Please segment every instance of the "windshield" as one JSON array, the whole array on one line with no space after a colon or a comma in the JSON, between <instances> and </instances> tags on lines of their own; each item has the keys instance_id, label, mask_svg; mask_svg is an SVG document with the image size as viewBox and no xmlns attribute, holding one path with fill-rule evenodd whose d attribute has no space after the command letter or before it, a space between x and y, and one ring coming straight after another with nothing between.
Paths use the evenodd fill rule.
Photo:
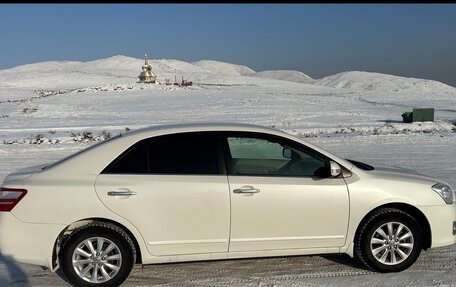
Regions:
<instances>
[{"instance_id":1,"label":"windshield","mask_svg":"<svg viewBox=\"0 0 456 287\"><path fill-rule=\"evenodd\" d=\"M68 156L55 162L48 165L42 168L42 170L45 170L55 166L63 162L87 151L106 143L114 139L116 139L122 136L122 134L120 134L105 140L92 145Z\"/></svg>"}]
</instances>

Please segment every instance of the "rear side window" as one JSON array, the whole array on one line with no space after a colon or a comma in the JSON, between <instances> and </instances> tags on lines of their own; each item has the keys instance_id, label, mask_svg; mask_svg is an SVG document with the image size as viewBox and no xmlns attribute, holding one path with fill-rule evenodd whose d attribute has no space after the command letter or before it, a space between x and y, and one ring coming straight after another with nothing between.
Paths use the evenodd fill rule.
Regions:
<instances>
[{"instance_id":1,"label":"rear side window","mask_svg":"<svg viewBox=\"0 0 456 287\"><path fill-rule=\"evenodd\" d=\"M166 138L149 144L149 161L151 174L220 174L218 159L218 138L201 135L188 135L186 136Z\"/></svg>"},{"instance_id":2,"label":"rear side window","mask_svg":"<svg viewBox=\"0 0 456 287\"><path fill-rule=\"evenodd\" d=\"M216 134L206 133L186 133L156 137L144 140L136 144L128 150L105 169L103 173L128 174L177 174L190 175L219 174L224 173L222 166L219 140Z\"/></svg>"},{"instance_id":3,"label":"rear side window","mask_svg":"<svg viewBox=\"0 0 456 287\"><path fill-rule=\"evenodd\" d=\"M121 174L145 174L149 173L147 151L147 143L143 141L134 145L128 149L123 153L106 168L102 173Z\"/></svg>"}]
</instances>

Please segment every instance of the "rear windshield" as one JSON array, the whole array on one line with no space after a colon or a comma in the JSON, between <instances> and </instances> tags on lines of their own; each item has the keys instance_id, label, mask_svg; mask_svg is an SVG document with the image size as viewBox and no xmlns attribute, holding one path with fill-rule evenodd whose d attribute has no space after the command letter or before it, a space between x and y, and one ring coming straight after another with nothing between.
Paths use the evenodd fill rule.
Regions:
<instances>
[{"instance_id":1,"label":"rear windshield","mask_svg":"<svg viewBox=\"0 0 456 287\"><path fill-rule=\"evenodd\" d=\"M360 169L368 171L376 169L373 166L369 165L368 164L353 160L347 159L345 159L354 165L358 168L360 168Z\"/></svg>"},{"instance_id":2,"label":"rear windshield","mask_svg":"<svg viewBox=\"0 0 456 287\"><path fill-rule=\"evenodd\" d=\"M94 148L104 144L114 139L116 139L122 136L122 134L120 134L105 140L92 145L68 156L55 162L48 165L42 168L42 170L45 170L55 166L63 162L79 155Z\"/></svg>"}]
</instances>

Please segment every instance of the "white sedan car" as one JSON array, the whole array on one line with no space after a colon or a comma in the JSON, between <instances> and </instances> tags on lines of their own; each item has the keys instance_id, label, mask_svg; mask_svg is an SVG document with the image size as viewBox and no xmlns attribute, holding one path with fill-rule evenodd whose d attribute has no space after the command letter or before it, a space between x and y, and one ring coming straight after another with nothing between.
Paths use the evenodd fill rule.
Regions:
<instances>
[{"instance_id":1,"label":"white sedan car","mask_svg":"<svg viewBox=\"0 0 456 287\"><path fill-rule=\"evenodd\" d=\"M456 240L456 210L453 191L447 183L406 169L376 168L359 162L343 159L311 144L278 130L253 125L233 124L188 124L154 127L127 133L90 147L55 163L27 168L10 174L5 179L0 190L0 253L21 262L45 266L54 271L61 267L71 283L77 286L118 286L126 279L135 263L143 264L236 258L315 254L342 253L357 257L370 269L382 272L402 271L412 265L423 249L455 244Z\"/></svg>"}]
</instances>

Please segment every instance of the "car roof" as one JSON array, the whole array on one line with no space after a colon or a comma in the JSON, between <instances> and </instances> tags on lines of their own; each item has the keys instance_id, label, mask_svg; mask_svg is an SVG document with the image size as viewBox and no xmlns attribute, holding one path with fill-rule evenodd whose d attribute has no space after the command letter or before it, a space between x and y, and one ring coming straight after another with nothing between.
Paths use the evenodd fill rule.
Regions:
<instances>
[{"instance_id":1,"label":"car roof","mask_svg":"<svg viewBox=\"0 0 456 287\"><path fill-rule=\"evenodd\" d=\"M117 155L135 142L150 137L191 132L200 132L209 131L207 132L229 131L238 132L236 131L254 132L275 135L290 139L301 143L341 163L350 170L355 166L353 164L321 148L278 129L259 125L240 123L227 123L213 122L209 123L197 122L192 123L187 123L160 125L142 128L137 130L129 131L111 139L83 150L64 159L52 165L48 170L52 170L54 166L58 169L59 165L61 170L69 169L65 172L71 172L74 166L85 166L86 172L99 173L108 163L112 161L112 154L104 153L99 153L99 149L110 146L107 150ZM75 160L78 164L65 164ZM97 165L93 163L101 162Z\"/></svg>"},{"instance_id":2,"label":"car roof","mask_svg":"<svg viewBox=\"0 0 456 287\"><path fill-rule=\"evenodd\" d=\"M131 131L123 134L125 136L131 136L144 133L155 133L159 134L166 133L178 133L182 132L203 131L242 131L259 132L263 132L275 134L283 134L283 132L277 129L270 127L252 124L239 123L215 122L195 122L193 123L187 123L173 124L159 125L147 127Z\"/></svg>"}]
</instances>

